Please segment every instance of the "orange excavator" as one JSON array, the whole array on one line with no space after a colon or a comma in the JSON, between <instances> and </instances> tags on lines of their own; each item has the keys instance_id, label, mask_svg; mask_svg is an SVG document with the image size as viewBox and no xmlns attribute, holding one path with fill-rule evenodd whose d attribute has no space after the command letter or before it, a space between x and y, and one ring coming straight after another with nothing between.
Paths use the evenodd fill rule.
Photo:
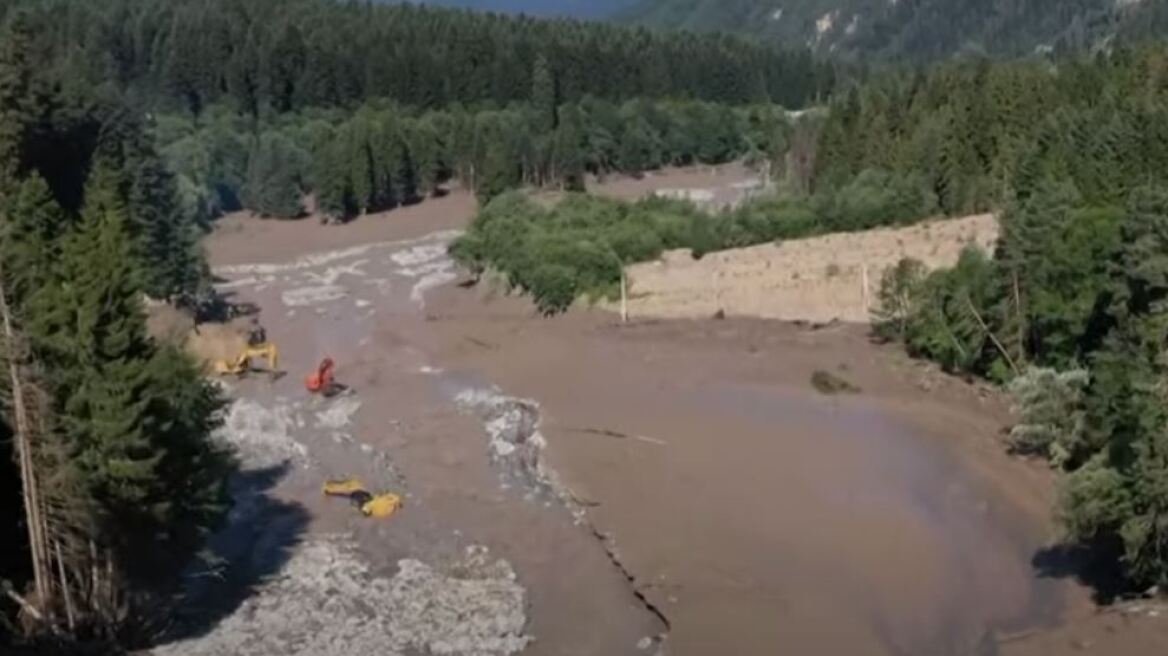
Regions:
<instances>
[{"instance_id":1,"label":"orange excavator","mask_svg":"<svg viewBox=\"0 0 1168 656\"><path fill-rule=\"evenodd\" d=\"M329 357L325 357L314 371L307 375L304 381L305 387L308 392L315 394L320 394L326 397L331 397L345 390L345 386L337 382L333 373L335 362Z\"/></svg>"}]
</instances>

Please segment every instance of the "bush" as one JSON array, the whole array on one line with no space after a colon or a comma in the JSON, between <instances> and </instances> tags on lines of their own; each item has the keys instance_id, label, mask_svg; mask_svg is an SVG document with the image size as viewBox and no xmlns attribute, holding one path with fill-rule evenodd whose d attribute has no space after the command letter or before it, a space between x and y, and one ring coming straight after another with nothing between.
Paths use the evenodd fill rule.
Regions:
<instances>
[{"instance_id":1,"label":"bush","mask_svg":"<svg viewBox=\"0 0 1168 656\"><path fill-rule=\"evenodd\" d=\"M987 335L977 319L985 315L989 295L993 289L993 264L979 248L971 246L963 250L956 266L952 269L936 271L928 276L909 302L913 308L904 328L906 347L911 354L938 362L948 372L984 371L987 364L986 343Z\"/></svg>"},{"instance_id":2,"label":"bush","mask_svg":"<svg viewBox=\"0 0 1168 656\"><path fill-rule=\"evenodd\" d=\"M1084 424L1083 394L1089 380L1089 374L1082 368L1061 372L1048 368L1033 367L1011 381L1007 387L1019 420L1009 433L1010 448L1016 452L1038 455L1049 459L1052 466L1061 468L1068 464L1082 448Z\"/></svg>"},{"instance_id":3,"label":"bush","mask_svg":"<svg viewBox=\"0 0 1168 656\"><path fill-rule=\"evenodd\" d=\"M576 298L578 289L578 282L576 273L570 266L548 263L540 263L533 271L527 281L527 285L540 312L546 316L557 314L566 310Z\"/></svg>"},{"instance_id":4,"label":"bush","mask_svg":"<svg viewBox=\"0 0 1168 656\"><path fill-rule=\"evenodd\" d=\"M873 312L873 330L879 336L885 339L906 339L909 325L917 311L917 305L927 273L924 263L911 258L902 258L896 266L883 271L877 299L878 303Z\"/></svg>"}]
</instances>

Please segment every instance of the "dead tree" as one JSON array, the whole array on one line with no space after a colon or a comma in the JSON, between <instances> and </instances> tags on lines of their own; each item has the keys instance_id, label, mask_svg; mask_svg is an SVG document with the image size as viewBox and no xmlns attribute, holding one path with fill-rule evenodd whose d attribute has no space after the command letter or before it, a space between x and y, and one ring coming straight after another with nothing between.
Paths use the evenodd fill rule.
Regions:
<instances>
[{"instance_id":1,"label":"dead tree","mask_svg":"<svg viewBox=\"0 0 1168 656\"><path fill-rule=\"evenodd\" d=\"M8 297L3 271L0 267L0 368L4 369L0 385L0 401L13 434L14 454L17 462L27 528L32 578L31 592L17 590L9 582L0 582L0 593L15 601L29 621L24 622L30 634L43 633L63 635L82 629L100 633L116 624L122 612L111 555L97 540L93 507L78 470L73 466L63 439L51 429L49 396L39 383L37 363L23 336Z\"/></svg>"},{"instance_id":2,"label":"dead tree","mask_svg":"<svg viewBox=\"0 0 1168 656\"><path fill-rule=\"evenodd\" d=\"M8 394L7 403L13 424L15 456L17 460L27 527L35 596L32 601L19 598L16 592L9 587L5 592L15 599L33 618L46 623L50 629L55 628L50 610L53 606L51 578L51 554L49 549L48 530L37 474L34 465L33 446L35 425L30 400L26 395L26 381L21 365L23 351L21 342L15 331L5 292L2 271L0 271L0 321L3 331L0 341L0 354L6 361L6 372L8 379Z\"/></svg>"}]
</instances>

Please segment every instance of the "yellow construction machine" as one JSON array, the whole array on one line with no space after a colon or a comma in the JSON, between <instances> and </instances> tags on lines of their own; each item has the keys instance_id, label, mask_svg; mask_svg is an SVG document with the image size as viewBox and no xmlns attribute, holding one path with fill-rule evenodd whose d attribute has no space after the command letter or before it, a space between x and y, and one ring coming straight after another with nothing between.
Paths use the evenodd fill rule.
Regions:
<instances>
[{"instance_id":1,"label":"yellow construction machine","mask_svg":"<svg viewBox=\"0 0 1168 656\"><path fill-rule=\"evenodd\" d=\"M281 372L278 371L278 350L275 344L271 342L259 342L246 346L233 358L216 360L212 363L214 372L219 375L231 375L242 377L253 371L257 371L252 364L252 358L263 358L267 364L266 371L274 377L278 377Z\"/></svg>"},{"instance_id":2,"label":"yellow construction machine","mask_svg":"<svg viewBox=\"0 0 1168 656\"><path fill-rule=\"evenodd\" d=\"M327 496L345 497L349 499L351 504L367 517L380 518L388 517L402 506L402 500L400 496L394 493L386 492L375 494L370 493L359 479L352 478L347 479L327 480L322 487L323 493Z\"/></svg>"}]
</instances>

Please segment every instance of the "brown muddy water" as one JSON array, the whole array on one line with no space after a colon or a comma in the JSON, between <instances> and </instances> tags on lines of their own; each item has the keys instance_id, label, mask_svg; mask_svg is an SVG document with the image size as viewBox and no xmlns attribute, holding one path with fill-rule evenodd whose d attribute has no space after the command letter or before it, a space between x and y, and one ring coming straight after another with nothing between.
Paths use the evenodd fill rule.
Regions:
<instances>
[{"instance_id":1,"label":"brown muddy water","mask_svg":"<svg viewBox=\"0 0 1168 656\"><path fill-rule=\"evenodd\" d=\"M1057 622L1064 605L1065 583L1038 577L1030 561L1048 538L1046 520L1033 514L1026 488L1000 489L946 433L974 429L992 442L996 424L976 407L953 408L895 380L851 333L813 335L762 322L663 322L621 327L602 317L577 316L531 326L521 317L509 322L497 302L481 305L447 296L449 313L430 325L450 366L486 376L510 393L539 400L547 460L599 533L608 537L621 564L636 576L636 588L670 621L670 654L795 653L899 655L996 654L999 638ZM874 393L829 397L815 393L806 382L814 366L833 366L842 359L860 363L845 375L881 389Z\"/></svg>"},{"instance_id":2,"label":"brown muddy water","mask_svg":"<svg viewBox=\"0 0 1168 656\"><path fill-rule=\"evenodd\" d=\"M332 354L359 401L343 439L312 423L289 430L312 464L289 477L280 490L307 510L306 543L339 530L352 531L357 555L393 576L395 559L408 555L425 563L480 543L507 560L526 598L525 654L763 654L984 655L997 653L1000 637L1058 621L1068 583L1038 578L1030 560L1049 538L1049 474L1005 457L996 441L1004 420L1003 408L960 384L924 391L918 370L850 328L814 331L768 321L649 321L620 326L611 315L582 310L554 320L536 319L527 303L448 285L459 275L444 254L445 234L358 247L277 264L219 268L225 289L261 306L269 334L280 343L291 375L256 396L258 402L309 404L303 412L325 412L299 396L299 379L323 354ZM401 515L377 526L338 512L319 498L319 479L363 470L372 453L393 463L395 485L408 496ZM864 390L858 395L821 396L807 384L813 370L832 369ZM405 640L382 617L368 640ZM217 642L195 643L181 655L225 654ZM240 652L259 656L290 653L277 643ZM337 655L348 650L344 631L336 634ZM272 608L293 602L274 596Z\"/></svg>"},{"instance_id":3,"label":"brown muddy water","mask_svg":"<svg viewBox=\"0 0 1168 656\"><path fill-rule=\"evenodd\" d=\"M824 598L823 618L805 628L809 642L828 649L839 634L837 624L854 624L856 633L872 636L876 654L996 654L996 636L1055 621L1062 602L1057 582L1036 579L1029 562L1043 536L997 495L972 477L953 454L905 421L864 400L831 399L759 386L715 383L687 396L683 408L739 432L724 439L739 440L749 432L770 445L723 459L722 465L738 471L736 486L707 486L704 494L716 495L709 503L725 508L743 504L737 495L768 495L756 529L765 557L743 573L757 580L762 573L783 587L784 580ZM853 654L853 645L842 643L835 647Z\"/></svg>"}]
</instances>

